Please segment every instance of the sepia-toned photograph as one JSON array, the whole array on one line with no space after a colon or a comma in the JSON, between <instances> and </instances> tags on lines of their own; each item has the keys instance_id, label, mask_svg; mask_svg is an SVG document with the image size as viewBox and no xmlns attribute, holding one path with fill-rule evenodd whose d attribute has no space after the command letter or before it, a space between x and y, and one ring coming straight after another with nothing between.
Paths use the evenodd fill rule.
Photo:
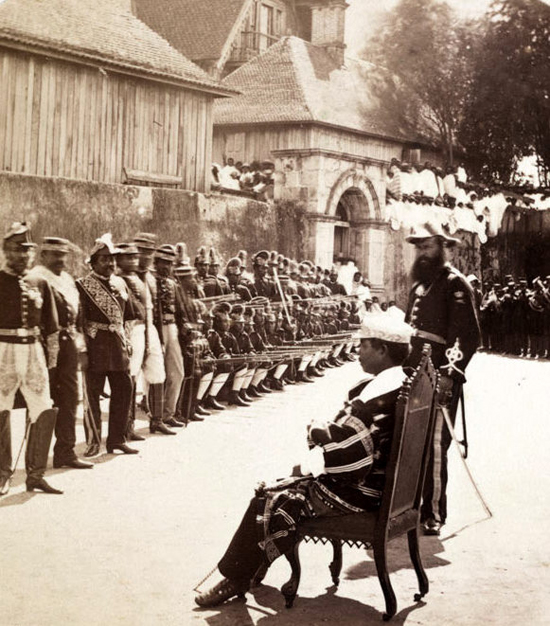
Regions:
<instances>
[{"instance_id":1,"label":"sepia-toned photograph","mask_svg":"<svg viewBox=\"0 0 550 626\"><path fill-rule=\"evenodd\" d=\"M0 0L0 536L0 626L366 626L387 622L404 626L546 626L550 612L550 454L550 0Z\"/></svg>"}]
</instances>

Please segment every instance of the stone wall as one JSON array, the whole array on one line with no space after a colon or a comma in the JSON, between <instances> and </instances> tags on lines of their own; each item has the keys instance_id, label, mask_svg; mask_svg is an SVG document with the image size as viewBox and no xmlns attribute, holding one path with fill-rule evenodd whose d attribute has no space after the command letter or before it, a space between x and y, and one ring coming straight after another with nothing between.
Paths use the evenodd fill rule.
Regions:
<instances>
[{"instance_id":1,"label":"stone wall","mask_svg":"<svg viewBox=\"0 0 550 626\"><path fill-rule=\"evenodd\" d=\"M138 230L157 233L161 243L186 242L192 260L199 245L215 246L225 261L243 248L252 253L260 249L277 250L289 256L303 259L303 208L293 203L269 204L240 197L215 194L205 195L187 191L97 183L69 179L40 177L4 173L0 175L0 231L4 232L11 221L26 220L32 225L35 242L45 235L66 237L76 245L77 249L72 261L71 270L80 275L84 270L83 261L95 238L110 231L115 241L128 241Z\"/></svg>"}]
</instances>

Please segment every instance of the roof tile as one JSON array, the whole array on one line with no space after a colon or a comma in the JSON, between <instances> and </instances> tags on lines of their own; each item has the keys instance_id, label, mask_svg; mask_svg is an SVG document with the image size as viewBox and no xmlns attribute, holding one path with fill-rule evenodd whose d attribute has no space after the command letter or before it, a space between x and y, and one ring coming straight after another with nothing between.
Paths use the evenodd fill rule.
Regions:
<instances>
[{"instance_id":1,"label":"roof tile","mask_svg":"<svg viewBox=\"0 0 550 626\"><path fill-rule=\"evenodd\" d=\"M178 80L210 88L220 89L221 85L179 52L172 48L168 42L132 14L129 9L125 9L123 3L111 0L6 0L0 6L0 38L20 41L76 55L98 58L106 62L142 70L149 73L162 74Z\"/></svg>"}]
</instances>

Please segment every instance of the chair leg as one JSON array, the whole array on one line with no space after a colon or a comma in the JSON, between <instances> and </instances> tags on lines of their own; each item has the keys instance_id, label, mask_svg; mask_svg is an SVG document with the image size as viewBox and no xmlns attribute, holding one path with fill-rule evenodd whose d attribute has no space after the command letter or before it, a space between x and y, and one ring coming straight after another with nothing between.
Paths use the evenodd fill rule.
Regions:
<instances>
[{"instance_id":1,"label":"chair leg","mask_svg":"<svg viewBox=\"0 0 550 626\"><path fill-rule=\"evenodd\" d=\"M256 587L260 585L264 579L266 575L268 570L268 566L264 563L262 563L256 572L251 582L251 586L252 588Z\"/></svg>"},{"instance_id":2,"label":"chair leg","mask_svg":"<svg viewBox=\"0 0 550 626\"><path fill-rule=\"evenodd\" d=\"M334 586L338 586L340 581L340 575L342 567L342 543L338 540L331 540L333 548L333 560L329 567L329 568Z\"/></svg>"},{"instance_id":3,"label":"chair leg","mask_svg":"<svg viewBox=\"0 0 550 626\"><path fill-rule=\"evenodd\" d=\"M422 563L419 550L418 533L418 529L416 528L408 532L408 541L410 556L417 576L420 593L414 595L414 600L418 602L429 592L429 582Z\"/></svg>"},{"instance_id":4,"label":"chair leg","mask_svg":"<svg viewBox=\"0 0 550 626\"><path fill-rule=\"evenodd\" d=\"M299 557L299 551L300 539L294 545L293 549L286 553L285 555L291 567L291 577L281 588L281 592L285 599L286 608L292 608L294 600L297 594L299 584L301 575L301 567Z\"/></svg>"},{"instance_id":5,"label":"chair leg","mask_svg":"<svg viewBox=\"0 0 550 626\"><path fill-rule=\"evenodd\" d=\"M395 614L397 610L397 601L390 580L387 568L386 542L381 542L379 543L374 543L373 546L374 557L379 580L384 596L386 604L386 612L383 616L383 620L386 621L390 620Z\"/></svg>"}]
</instances>

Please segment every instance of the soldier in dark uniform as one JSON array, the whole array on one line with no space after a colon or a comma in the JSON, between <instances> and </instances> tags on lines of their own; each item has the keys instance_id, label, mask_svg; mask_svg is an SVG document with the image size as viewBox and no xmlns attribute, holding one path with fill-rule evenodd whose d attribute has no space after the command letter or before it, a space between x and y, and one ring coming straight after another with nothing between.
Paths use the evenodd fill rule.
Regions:
<instances>
[{"instance_id":1,"label":"soldier in dark uniform","mask_svg":"<svg viewBox=\"0 0 550 626\"><path fill-rule=\"evenodd\" d=\"M60 329L59 336L59 350L56 367L50 370L50 390L54 406L58 408L55 430L55 440L53 459L54 468L67 467L77 469L92 469L94 464L81 461L77 457L74 449L76 444L76 415L79 399L79 390L78 371L80 354L85 350L84 339L77 325L79 305L79 295L74 279L65 271L67 257L70 251L70 241L55 237L44 237L42 241L40 263L29 272L29 276L40 278L47 281L51 288L54 296Z\"/></svg>"},{"instance_id":2,"label":"soldier in dark uniform","mask_svg":"<svg viewBox=\"0 0 550 626\"><path fill-rule=\"evenodd\" d=\"M458 403L465 378L465 369L479 345L480 333L472 291L466 279L455 269L445 262L445 247L459 242L428 224L406 238L416 246L416 258L412 270L413 286L411 290L405 319L415 330L411 342L412 350L407 364L414 367L419 363L424 343L432 345L432 358L434 365L441 373L439 402L447 404L454 425ZM424 533L437 535L446 520L447 451L452 438L445 424L442 411L437 411L433 450L427 472L421 514Z\"/></svg>"},{"instance_id":3,"label":"soldier in dark uniform","mask_svg":"<svg viewBox=\"0 0 550 626\"><path fill-rule=\"evenodd\" d=\"M233 357L241 354L240 346L234 335L230 331L231 321L230 314L233 308L227 303L222 303L216 307L213 328L218 335L224 350L226 354ZM229 407L232 405L244 407L250 406L250 404L242 399L239 394L244 383L248 368L246 364L239 364L233 367L228 383L231 387L228 393L227 399ZM217 358L219 358L213 347L212 350ZM214 344L210 343L211 347Z\"/></svg>"},{"instance_id":4,"label":"soldier in dark uniform","mask_svg":"<svg viewBox=\"0 0 550 626\"><path fill-rule=\"evenodd\" d=\"M126 454L137 454L138 451L126 445L126 430L133 388L131 377L129 371L129 343L124 324L135 316L126 293L114 282L115 258L118 251L111 242L110 235L97 239L88 259L93 271L87 276L76 281L80 296L82 316L82 325L86 339L88 358L85 374L89 414L89 422L85 424L88 446L85 456L92 456L98 454L101 440L101 418L100 397L107 377L111 390L111 395L109 403L109 428L106 446L109 453L118 450Z\"/></svg>"},{"instance_id":5,"label":"soldier in dark uniform","mask_svg":"<svg viewBox=\"0 0 550 626\"><path fill-rule=\"evenodd\" d=\"M220 410L225 410L225 406L217 401L217 397L229 378L231 371L231 366L229 362L226 367L223 361L230 358L230 356L225 349L218 333L212 326L218 310L224 309L226 313L232 307L227 303L221 303L209 311L204 314L204 319L203 332L208 344L211 355L217 360L216 366L216 371L211 384L206 393L204 399L200 405L206 409Z\"/></svg>"},{"instance_id":6,"label":"soldier in dark uniform","mask_svg":"<svg viewBox=\"0 0 550 626\"><path fill-rule=\"evenodd\" d=\"M221 288L223 296L231 293L227 277L220 273L221 260L215 248L211 248L209 252L209 260L208 275L214 277L218 282Z\"/></svg>"},{"instance_id":7,"label":"soldier in dark uniform","mask_svg":"<svg viewBox=\"0 0 550 626\"><path fill-rule=\"evenodd\" d=\"M202 245L199 249L195 258L194 265L197 272L197 282L199 286L203 291L206 297L211 297L224 295L224 291L220 282L215 276L209 275L209 260L207 256L205 247Z\"/></svg>"},{"instance_id":8,"label":"soldier in dark uniform","mask_svg":"<svg viewBox=\"0 0 550 626\"><path fill-rule=\"evenodd\" d=\"M276 297L276 289L273 281L268 277L269 264L269 253L264 250L257 253L256 254L253 259L254 281L253 287L254 291L252 294L254 297L262 296L272 300Z\"/></svg>"},{"instance_id":9,"label":"soldier in dark uniform","mask_svg":"<svg viewBox=\"0 0 550 626\"><path fill-rule=\"evenodd\" d=\"M245 329L246 321L244 315L245 306L241 304L235 304L232 309L231 314L231 322L230 331L237 341L239 348L239 353L245 355L253 355L255 351L249 336ZM252 397L248 395L247 390L251 383L257 368L255 364L249 363L247 369L239 395L243 401L248 403L252 402Z\"/></svg>"},{"instance_id":10,"label":"soldier in dark uniform","mask_svg":"<svg viewBox=\"0 0 550 626\"><path fill-rule=\"evenodd\" d=\"M243 301L248 302L253 298L248 287L242 283L242 267L240 259L236 256L228 261L225 269L225 273L228 283L229 293L234 293Z\"/></svg>"},{"instance_id":11,"label":"soldier in dark uniform","mask_svg":"<svg viewBox=\"0 0 550 626\"><path fill-rule=\"evenodd\" d=\"M155 311L155 324L163 347L166 378L164 393L164 414L163 421L165 425L173 427L182 427L184 424L177 414L177 407L184 377L184 365L179 338L180 329L185 320L185 316L182 305L178 285L171 275L173 270L176 257L175 249L169 243L159 247L155 252L154 259L156 274L156 285L158 306Z\"/></svg>"},{"instance_id":12,"label":"soldier in dark uniform","mask_svg":"<svg viewBox=\"0 0 550 626\"><path fill-rule=\"evenodd\" d=\"M48 369L56 368L58 348L58 322L54 296L46 280L36 277L29 277L27 271L35 245L31 240L30 231L25 223L13 223L3 239L4 264L0 272L0 296L2 304L0 308L0 473L0 496L8 494L12 472L12 458L10 416L16 393L20 390L25 400L28 411L27 433L28 437L25 458L27 491L41 490L46 493L58 494L62 493L43 480L56 419L57 410L52 408L48 377ZM47 349L45 354L41 340Z\"/></svg>"}]
</instances>

